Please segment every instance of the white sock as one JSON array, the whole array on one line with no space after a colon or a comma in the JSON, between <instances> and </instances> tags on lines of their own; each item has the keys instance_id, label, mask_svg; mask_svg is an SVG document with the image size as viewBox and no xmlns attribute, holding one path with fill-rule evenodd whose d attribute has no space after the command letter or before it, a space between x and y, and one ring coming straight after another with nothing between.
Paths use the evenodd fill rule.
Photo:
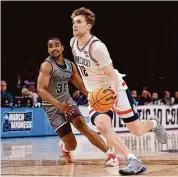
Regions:
<instances>
[{"instance_id":1,"label":"white sock","mask_svg":"<svg viewBox=\"0 0 178 177\"><path fill-rule=\"evenodd\" d=\"M153 129L155 129L157 125L157 124L156 120L152 120L153 122Z\"/></svg>"},{"instance_id":2,"label":"white sock","mask_svg":"<svg viewBox=\"0 0 178 177\"><path fill-rule=\"evenodd\" d=\"M132 158L130 157L137 159L137 158L134 154L130 153L127 155L127 159Z\"/></svg>"},{"instance_id":3,"label":"white sock","mask_svg":"<svg viewBox=\"0 0 178 177\"><path fill-rule=\"evenodd\" d=\"M65 148L65 144L64 143L63 150L66 152L70 152Z\"/></svg>"},{"instance_id":4,"label":"white sock","mask_svg":"<svg viewBox=\"0 0 178 177\"><path fill-rule=\"evenodd\" d=\"M109 149L106 153L105 151L105 154L108 155L112 153L114 154L113 151Z\"/></svg>"},{"instance_id":5,"label":"white sock","mask_svg":"<svg viewBox=\"0 0 178 177\"><path fill-rule=\"evenodd\" d=\"M65 148L65 144L64 142L62 148L65 152L70 152Z\"/></svg>"}]
</instances>

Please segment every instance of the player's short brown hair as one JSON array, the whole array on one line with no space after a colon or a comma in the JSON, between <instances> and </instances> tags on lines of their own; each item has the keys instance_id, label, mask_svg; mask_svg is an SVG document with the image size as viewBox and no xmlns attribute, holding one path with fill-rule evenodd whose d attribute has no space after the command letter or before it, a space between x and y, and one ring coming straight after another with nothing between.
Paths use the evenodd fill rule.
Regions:
<instances>
[{"instance_id":1,"label":"player's short brown hair","mask_svg":"<svg viewBox=\"0 0 178 177\"><path fill-rule=\"evenodd\" d=\"M91 10L84 7L80 7L82 8L77 9L74 11L73 12L71 16L72 19L76 18L75 17L79 15L83 15L84 16L87 23L92 25L92 28L95 22L95 15Z\"/></svg>"}]
</instances>

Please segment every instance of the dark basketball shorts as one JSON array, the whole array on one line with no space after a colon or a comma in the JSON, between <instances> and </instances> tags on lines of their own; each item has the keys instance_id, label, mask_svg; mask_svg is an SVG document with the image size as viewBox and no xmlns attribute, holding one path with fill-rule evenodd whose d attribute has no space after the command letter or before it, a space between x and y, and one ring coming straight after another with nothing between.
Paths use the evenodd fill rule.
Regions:
<instances>
[{"instance_id":1,"label":"dark basketball shorts","mask_svg":"<svg viewBox=\"0 0 178 177\"><path fill-rule=\"evenodd\" d=\"M95 111L94 110L92 114L92 112L88 113L90 114L91 122L94 126L95 125L94 121L97 116L103 114L104 114L108 115L111 119L112 122L113 116L113 111L111 110L108 111L104 113L100 113Z\"/></svg>"},{"instance_id":2,"label":"dark basketball shorts","mask_svg":"<svg viewBox=\"0 0 178 177\"><path fill-rule=\"evenodd\" d=\"M69 122L72 122L73 119L79 116L83 116L82 115L78 107L76 106L78 105L70 105L73 107L74 111L75 112L71 115L66 115L62 112L55 106L51 105L53 106L44 106L44 109L48 117L50 123L54 130L56 131L64 125Z\"/></svg>"}]
</instances>

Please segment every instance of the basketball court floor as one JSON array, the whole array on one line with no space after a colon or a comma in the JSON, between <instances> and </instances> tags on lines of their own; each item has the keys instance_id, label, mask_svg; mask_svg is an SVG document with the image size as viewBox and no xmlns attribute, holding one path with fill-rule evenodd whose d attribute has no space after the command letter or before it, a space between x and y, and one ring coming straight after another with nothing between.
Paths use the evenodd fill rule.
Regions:
<instances>
[{"instance_id":1,"label":"basketball court floor","mask_svg":"<svg viewBox=\"0 0 178 177\"><path fill-rule=\"evenodd\" d=\"M59 140L57 136L45 137L28 138L4 139L1 140L1 175L6 177L11 176L120 176L117 170L125 165L125 159L121 156L121 161L119 167L105 167L105 162L106 158L105 154L92 145L84 136L80 135L76 135L78 143L77 149L73 153L75 160L75 164L66 164L61 157L61 153L58 147L58 140ZM178 176L178 129L168 130L169 139L167 144L163 145L159 144L153 132L150 132L145 135L141 137L136 137L128 133L118 133L124 140L129 149L133 151L137 155L139 155L147 167L147 171L137 176Z\"/></svg>"}]
</instances>

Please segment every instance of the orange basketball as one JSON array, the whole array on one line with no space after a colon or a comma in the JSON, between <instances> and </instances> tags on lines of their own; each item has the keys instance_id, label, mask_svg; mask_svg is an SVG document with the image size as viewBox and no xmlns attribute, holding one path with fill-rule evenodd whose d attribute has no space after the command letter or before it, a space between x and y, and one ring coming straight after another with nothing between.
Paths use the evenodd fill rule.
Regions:
<instances>
[{"instance_id":1,"label":"orange basketball","mask_svg":"<svg viewBox=\"0 0 178 177\"><path fill-rule=\"evenodd\" d=\"M89 103L91 107L91 108L97 112L103 113L108 111L112 108L114 101L114 99L112 91L108 89L102 88L97 88L99 89L95 89L92 93L91 91L89 99Z\"/></svg>"}]
</instances>

